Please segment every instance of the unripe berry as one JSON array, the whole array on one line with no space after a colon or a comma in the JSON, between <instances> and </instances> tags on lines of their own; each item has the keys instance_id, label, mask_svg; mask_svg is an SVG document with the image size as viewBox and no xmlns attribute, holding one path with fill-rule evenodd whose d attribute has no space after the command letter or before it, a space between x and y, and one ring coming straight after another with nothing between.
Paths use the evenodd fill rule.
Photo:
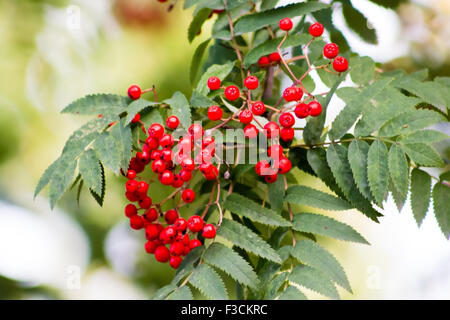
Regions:
<instances>
[{"instance_id":1,"label":"unripe berry","mask_svg":"<svg viewBox=\"0 0 450 320\"><path fill-rule=\"evenodd\" d=\"M257 116L263 115L266 109L264 103L259 101L255 102L254 102L251 107L253 114Z\"/></svg>"},{"instance_id":2,"label":"unripe berry","mask_svg":"<svg viewBox=\"0 0 450 320\"><path fill-rule=\"evenodd\" d=\"M246 78L245 77L244 83L245 87L250 90L253 90L257 88L259 83L258 78L254 76L251 75Z\"/></svg>"},{"instance_id":3,"label":"unripe berry","mask_svg":"<svg viewBox=\"0 0 450 320\"><path fill-rule=\"evenodd\" d=\"M281 128L280 135L280 137L283 141L287 142L292 141L294 137L295 131L293 128Z\"/></svg>"},{"instance_id":4,"label":"unripe berry","mask_svg":"<svg viewBox=\"0 0 450 320\"><path fill-rule=\"evenodd\" d=\"M294 112L296 116L297 117L301 119L302 119L306 118L309 114L310 107L306 104L305 103L301 103L297 105L296 106Z\"/></svg>"},{"instance_id":5,"label":"unripe berry","mask_svg":"<svg viewBox=\"0 0 450 320\"><path fill-rule=\"evenodd\" d=\"M174 269L178 269L182 261L182 258L178 256L171 256L169 261L169 265Z\"/></svg>"},{"instance_id":6,"label":"unripe berry","mask_svg":"<svg viewBox=\"0 0 450 320\"><path fill-rule=\"evenodd\" d=\"M226 87L225 92L225 96L228 100L233 101L239 98L240 94L240 91L238 87L234 85L229 85L231 86Z\"/></svg>"},{"instance_id":7,"label":"unripe berry","mask_svg":"<svg viewBox=\"0 0 450 320\"><path fill-rule=\"evenodd\" d=\"M142 229L144 225L144 221L142 217L138 215L135 215L130 218L130 227L133 229L137 230Z\"/></svg>"},{"instance_id":8,"label":"unripe berry","mask_svg":"<svg viewBox=\"0 0 450 320\"><path fill-rule=\"evenodd\" d=\"M323 49L323 54L326 58L331 59L335 58L337 56L339 52L339 48L337 44L333 43L328 43L330 44L325 45Z\"/></svg>"},{"instance_id":9,"label":"unripe berry","mask_svg":"<svg viewBox=\"0 0 450 320\"><path fill-rule=\"evenodd\" d=\"M278 136L279 135L280 129L278 124L272 121L271 121L264 125L264 132L268 138L274 138Z\"/></svg>"},{"instance_id":10,"label":"unripe berry","mask_svg":"<svg viewBox=\"0 0 450 320\"><path fill-rule=\"evenodd\" d=\"M162 262L163 263L168 261L170 257L170 253L168 249L164 246L162 245L157 247L154 254L155 254L155 258L158 262Z\"/></svg>"},{"instance_id":11,"label":"unripe berry","mask_svg":"<svg viewBox=\"0 0 450 320\"><path fill-rule=\"evenodd\" d=\"M141 91L140 87L136 85L133 85L129 87L127 92L129 97L129 98L134 100L139 99L141 95Z\"/></svg>"},{"instance_id":12,"label":"unripe berry","mask_svg":"<svg viewBox=\"0 0 450 320\"><path fill-rule=\"evenodd\" d=\"M216 235L216 230L214 226L215 225L210 224L206 224L203 228L202 235L204 238L210 239L215 237Z\"/></svg>"},{"instance_id":13,"label":"unripe berry","mask_svg":"<svg viewBox=\"0 0 450 320\"><path fill-rule=\"evenodd\" d=\"M185 203L190 203L194 201L195 199L195 192L191 189L185 189L182 193L182 198Z\"/></svg>"},{"instance_id":14,"label":"unripe berry","mask_svg":"<svg viewBox=\"0 0 450 320\"><path fill-rule=\"evenodd\" d=\"M339 56L335 58L333 62L333 69L338 72L343 72L347 70L348 68L348 60L344 57Z\"/></svg>"},{"instance_id":15,"label":"unripe berry","mask_svg":"<svg viewBox=\"0 0 450 320\"><path fill-rule=\"evenodd\" d=\"M269 60L272 62L279 62L281 59L281 57L279 53L278 52L274 52L269 55Z\"/></svg>"},{"instance_id":16,"label":"unripe berry","mask_svg":"<svg viewBox=\"0 0 450 320\"><path fill-rule=\"evenodd\" d=\"M279 26L281 30L288 31L292 29L293 25L293 24L290 18L286 17L286 18L280 20L279 22Z\"/></svg>"},{"instance_id":17,"label":"unripe berry","mask_svg":"<svg viewBox=\"0 0 450 320\"><path fill-rule=\"evenodd\" d=\"M178 127L180 122L179 121L178 117L174 116L171 116L166 119L166 123L167 127L173 130L177 128Z\"/></svg>"},{"instance_id":18,"label":"unripe berry","mask_svg":"<svg viewBox=\"0 0 450 320\"><path fill-rule=\"evenodd\" d=\"M191 241L190 239L189 245L189 249L191 249L191 250L202 245L200 241L197 239L192 239Z\"/></svg>"},{"instance_id":19,"label":"unripe berry","mask_svg":"<svg viewBox=\"0 0 450 320\"><path fill-rule=\"evenodd\" d=\"M248 109L246 109L242 111L241 112L239 115L239 119L241 123L245 124L249 124L253 119L253 113Z\"/></svg>"},{"instance_id":20,"label":"unripe berry","mask_svg":"<svg viewBox=\"0 0 450 320\"><path fill-rule=\"evenodd\" d=\"M258 135L258 129L252 124L247 124L244 129L244 133L245 137L250 138L248 139L253 139L257 137Z\"/></svg>"},{"instance_id":21,"label":"unripe berry","mask_svg":"<svg viewBox=\"0 0 450 320\"><path fill-rule=\"evenodd\" d=\"M169 224L173 224L179 217L177 210L171 209L164 214L164 218L167 223Z\"/></svg>"},{"instance_id":22,"label":"unripe berry","mask_svg":"<svg viewBox=\"0 0 450 320\"><path fill-rule=\"evenodd\" d=\"M207 85L210 90L215 90L219 89L221 85L221 81L218 77L212 76L207 81Z\"/></svg>"},{"instance_id":23,"label":"unripe berry","mask_svg":"<svg viewBox=\"0 0 450 320\"><path fill-rule=\"evenodd\" d=\"M309 115L316 117L320 115L322 111L322 107L320 103L316 101L312 101L308 104L309 110Z\"/></svg>"},{"instance_id":24,"label":"unripe berry","mask_svg":"<svg viewBox=\"0 0 450 320\"><path fill-rule=\"evenodd\" d=\"M267 56L263 56L259 58L258 62L258 66L262 68L267 66L270 62L269 58Z\"/></svg>"},{"instance_id":25,"label":"unripe berry","mask_svg":"<svg viewBox=\"0 0 450 320\"><path fill-rule=\"evenodd\" d=\"M322 24L317 22L313 24L309 27L309 33L314 37L319 37L323 34L324 28Z\"/></svg>"},{"instance_id":26,"label":"unripe berry","mask_svg":"<svg viewBox=\"0 0 450 320\"><path fill-rule=\"evenodd\" d=\"M125 215L129 218L130 218L135 215L137 214L137 209L135 205L133 204L128 204L125 208Z\"/></svg>"},{"instance_id":27,"label":"unripe berry","mask_svg":"<svg viewBox=\"0 0 450 320\"><path fill-rule=\"evenodd\" d=\"M295 123L295 119L292 115L291 113L284 113L280 115L279 119L279 123L280 123L282 127L287 128L291 128Z\"/></svg>"},{"instance_id":28,"label":"unripe berry","mask_svg":"<svg viewBox=\"0 0 450 320\"><path fill-rule=\"evenodd\" d=\"M221 119L223 115L223 111L222 110L219 106L215 105L208 107L208 118L212 121L216 121Z\"/></svg>"},{"instance_id":29,"label":"unripe berry","mask_svg":"<svg viewBox=\"0 0 450 320\"><path fill-rule=\"evenodd\" d=\"M203 228L203 224L204 224L203 220L200 216L196 215L192 216L188 219L188 226L189 230L195 233L195 232L199 232Z\"/></svg>"}]
</instances>

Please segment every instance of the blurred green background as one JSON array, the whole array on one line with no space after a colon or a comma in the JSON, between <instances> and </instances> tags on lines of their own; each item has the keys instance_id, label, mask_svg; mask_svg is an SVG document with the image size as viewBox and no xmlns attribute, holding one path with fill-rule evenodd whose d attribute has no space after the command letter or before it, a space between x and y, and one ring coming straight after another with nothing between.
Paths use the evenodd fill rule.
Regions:
<instances>
[{"instance_id":1,"label":"blurred green background","mask_svg":"<svg viewBox=\"0 0 450 320\"><path fill-rule=\"evenodd\" d=\"M49 209L45 192L33 201L33 190L42 172L59 155L66 138L86 120L58 113L65 105L86 94L99 92L124 94L131 83L146 89L155 84L160 100L169 97L176 89L190 95L189 70L191 58L197 44L208 37L212 20L207 23L193 45L188 44L186 35L192 12L183 10L181 1L169 13L170 1L162 4L154 0L0 0L0 295L0 299L29 299L50 298L73 299L148 299L159 288L170 281L174 273L169 267L155 262L154 258L145 254L143 233L131 231L123 214L124 198L121 178L110 174L107 178L107 190L104 207L100 208L84 190L79 205L76 201L76 189L67 193L53 212ZM353 212L337 218L356 227L374 245L369 247L328 240L328 244L346 269L355 294L351 295L342 292L344 298L450 298L450 246L439 231L432 215L428 216L421 229L417 228L410 212L403 211L400 215L388 204L385 209L389 213L379 226ZM395 12L385 9L374 10L365 0L357 0L352 3L369 16L380 37L380 46L369 46L361 42L350 31L346 33L354 50L361 54L371 55L376 61L384 62L389 69L402 68L410 72L426 67L432 75L450 76L450 1L434 0L406 2ZM345 28L337 10L335 23ZM441 147L441 152L448 154L448 147ZM313 179L301 174L300 179Z\"/></svg>"}]
</instances>

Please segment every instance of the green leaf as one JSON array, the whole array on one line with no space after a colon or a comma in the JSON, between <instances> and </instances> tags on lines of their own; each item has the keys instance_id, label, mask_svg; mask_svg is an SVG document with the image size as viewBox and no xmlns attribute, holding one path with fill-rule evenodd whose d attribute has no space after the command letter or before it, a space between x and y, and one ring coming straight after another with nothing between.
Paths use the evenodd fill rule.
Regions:
<instances>
[{"instance_id":1,"label":"green leaf","mask_svg":"<svg viewBox=\"0 0 450 320\"><path fill-rule=\"evenodd\" d=\"M271 209L277 212L280 212L283 207L283 199L285 195L285 186L284 179L278 179L275 182L267 185L268 190L268 194L271 207Z\"/></svg>"},{"instance_id":2,"label":"green leaf","mask_svg":"<svg viewBox=\"0 0 450 320\"><path fill-rule=\"evenodd\" d=\"M188 28L188 39L190 43L191 43L201 30L202 26L204 23L209 17L212 11L212 10L207 8L203 8L196 12L196 13Z\"/></svg>"},{"instance_id":3,"label":"green leaf","mask_svg":"<svg viewBox=\"0 0 450 320\"><path fill-rule=\"evenodd\" d=\"M381 141L377 139L372 144L369 149L368 155L367 166L367 170L369 185L376 202L382 207L382 203L386 196L388 187L388 179L389 175L388 166L388 151L386 145Z\"/></svg>"},{"instance_id":4,"label":"green leaf","mask_svg":"<svg viewBox=\"0 0 450 320\"><path fill-rule=\"evenodd\" d=\"M159 109L156 108L147 113L142 117L141 116L141 120L147 128L148 127L154 123L158 123L164 125L165 125L165 122L160 113Z\"/></svg>"},{"instance_id":5,"label":"green leaf","mask_svg":"<svg viewBox=\"0 0 450 320\"><path fill-rule=\"evenodd\" d=\"M447 171L443 173L439 176L439 178L442 182L443 181L449 181L450 183L450 171Z\"/></svg>"},{"instance_id":6,"label":"green leaf","mask_svg":"<svg viewBox=\"0 0 450 320\"><path fill-rule=\"evenodd\" d=\"M61 197L69 187L71 183L74 176L75 170L77 166L77 160L62 157L57 163L53 174L49 182L49 195L50 207L53 209L56 203Z\"/></svg>"},{"instance_id":7,"label":"green leaf","mask_svg":"<svg viewBox=\"0 0 450 320\"><path fill-rule=\"evenodd\" d=\"M425 172L419 169L414 168L411 173L411 206L414 217L419 227L420 226L428 210L430 200L431 196L431 177Z\"/></svg>"},{"instance_id":8,"label":"green leaf","mask_svg":"<svg viewBox=\"0 0 450 320\"><path fill-rule=\"evenodd\" d=\"M120 152L116 146L116 142L113 136L108 132L104 132L94 143L94 149L97 156L103 164L111 170L116 174L120 173L119 172L121 161L120 156Z\"/></svg>"},{"instance_id":9,"label":"green leaf","mask_svg":"<svg viewBox=\"0 0 450 320\"><path fill-rule=\"evenodd\" d=\"M450 194L450 187L441 183L436 183L433 189L432 195L433 197L433 204L435 215L441 230L447 239L450 239L450 208L449 204Z\"/></svg>"},{"instance_id":10,"label":"green leaf","mask_svg":"<svg viewBox=\"0 0 450 320\"><path fill-rule=\"evenodd\" d=\"M165 99L167 100L163 101L171 106L172 115L174 115L178 117L180 121L180 122L185 129L188 129L191 124L192 120L191 119L191 112L189 102L186 98L182 93L177 91L174 94L171 99Z\"/></svg>"},{"instance_id":11,"label":"green leaf","mask_svg":"<svg viewBox=\"0 0 450 320\"><path fill-rule=\"evenodd\" d=\"M195 108L208 108L211 106L216 104L213 100L201 94L195 90L194 90L191 97L190 102L191 106Z\"/></svg>"},{"instance_id":12,"label":"green leaf","mask_svg":"<svg viewBox=\"0 0 450 320\"><path fill-rule=\"evenodd\" d=\"M356 184L361 193L369 200L373 200L369 185L367 171L367 161L369 146L365 141L361 140L353 140L350 144L348 148L348 159L353 175Z\"/></svg>"},{"instance_id":13,"label":"green leaf","mask_svg":"<svg viewBox=\"0 0 450 320\"><path fill-rule=\"evenodd\" d=\"M349 63L351 67L350 74L351 78L354 83L362 85L367 83L374 78L375 68L375 62L371 58L366 56L362 57L358 56L353 56L355 57L351 57Z\"/></svg>"},{"instance_id":14,"label":"green leaf","mask_svg":"<svg viewBox=\"0 0 450 320\"><path fill-rule=\"evenodd\" d=\"M207 81L211 76L215 76L217 77L222 81L229 75L232 70L234 66L234 62L229 62L229 63L222 65L215 64L209 67L206 71L202 76L198 84L196 89L199 93L203 95L207 95L208 94L210 90L207 85Z\"/></svg>"},{"instance_id":15,"label":"green leaf","mask_svg":"<svg viewBox=\"0 0 450 320\"><path fill-rule=\"evenodd\" d=\"M288 286L279 297L278 300L307 300L307 298L300 290L293 286Z\"/></svg>"},{"instance_id":16,"label":"green leaf","mask_svg":"<svg viewBox=\"0 0 450 320\"><path fill-rule=\"evenodd\" d=\"M127 172L132 155L132 138L131 129L129 125L125 125L125 120L123 119L117 123L111 128L110 133L111 137L114 139L115 143L114 145L110 145L109 147L113 147L119 156L119 164L121 169L125 172Z\"/></svg>"},{"instance_id":17,"label":"green leaf","mask_svg":"<svg viewBox=\"0 0 450 320\"><path fill-rule=\"evenodd\" d=\"M352 208L350 204L346 201L329 194L325 193L321 191L304 186L298 185L288 187L287 194L284 200L290 203L309 206L323 209L328 210L348 210Z\"/></svg>"},{"instance_id":18,"label":"green leaf","mask_svg":"<svg viewBox=\"0 0 450 320\"><path fill-rule=\"evenodd\" d=\"M329 72L322 68L316 70L318 75L320 79L327 87L331 88L336 81L338 81L338 80L340 76L334 73ZM326 60L323 58L315 62L316 65L325 65L329 63L329 60Z\"/></svg>"},{"instance_id":19,"label":"green leaf","mask_svg":"<svg viewBox=\"0 0 450 320\"><path fill-rule=\"evenodd\" d=\"M408 191L408 186L409 180L408 182L409 173L407 160L405 154L401 148L394 144L393 144L389 151L389 161L388 159L389 167L389 172L393 182L396 189L402 196L402 197L406 198Z\"/></svg>"},{"instance_id":20,"label":"green leaf","mask_svg":"<svg viewBox=\"0 0 450 320\"><path fill-rule=\"evenodd\" d=\"M383 79L379 80L365 88L358 94L353 97L347 104L344 108L337 116L333 122L332 127L329 132L329 135L332 140L338 139L348 132L348 131L353 125L361 113L365 104L369 103L371 99L388 86L392 79Z\"/></svg>"},{"instance_id":21,"label":"green leaf","mask_svg":"<svg viewBox=\"0 0 450 320\"><path fill-rule=\"evenodd\" d=\"M231 277L243 285L251 287L255 289L259 286L259 280L256 273L255 273L250 265L237 253L231 249L217 242L215 242L209 246L205 253L204 258L207 263L212 265L225 272Z\"/></svg>"},{"instance_id":22,"label":"green leaf","mask_svg":"<svg viewBox=\"0 0 450 320\"><path fill-rule=\"evenodd\" d=\"M343 15L346 21L348 26L360 37L366 42L373 44L378 44L377 35L375 29L369 28L367 23L367 19L361 12L354 8L349 0L345 0L343 4Z\"/></svg>"},{"instance_id":23,"label":"green leaf","mask_svg":"<svg viewBox=\"0 0 450 320\"><path fill-rule=\"evenodd\" d=\"M177 289L177 287L176 285L171 283L158 289L152 299L155 300L162 300L166 298L170 293Z\"/></svg>"},{"instance_id":24,"label":"green leaf","mask_svg":"<svg viewBox=\"0 0 450 320\"><path fill-rule=\"evenodd\" d=\"M261 10L264 11L269 9L273 9L277 4L280 1L278 0L262 0L261 3Z\"/></svg>"},{"instance_id":25,"label":"green leaf","mask_svg":"<svg viewBox=\"0 0 450 320\"><path fill-rule=\"evenodd\" d=\"M237 20L234 30L236 34L242 34L255 31L264 27L274 24L278 24L279 20L287 17L291 18L302 15L306 14L323 9L329 7L328 5L316 2L309 2L307 3L301 3L293 4L252 14L245 15L241 18Z\"/></svg>"},{"instance_id":26,"label":"green leaf","mask_svg":"<svg viewBox=\"0 0 450 320\"><path fill-rule=\"evenodd\" d=\"M283 218L278 214L274 210L263 207L259 204L245 197L235 193L228 196L224 204L224 209L230 210L232 212L248 218L252 220L266 225L273 226L291 226L291 223Z\"/></svg>"},{"instance_id":27,"label":"green leaf","mask_svg":"<svg viewBox=\"0 0 450 320\"><path fill-rule=\"evenodd\" d=\"M373 2L379 5L384 7L393 9L398 7L402 2L406 2L406 0L371 0L371 2Z\"/></svg>"},{"instance_id":28,"label":"green leaf","mask_svg":"<svg viewBox=\"0 0 450 320\"><path fill-rule=\"evenodd\" d=\"M191 291L187 285L186 285L184 286L183 286L174 290L167 298L169 300L193 300L193 296Z\"/></svg>"},{"instance_id":29,"label":"green leaf","mask_svg":"<svg viewBox=\"0 0 450 320\"><path fill-rule=\"evenodd\" d=\"M308 239L304 239L297 242L291 251L291 255L301 262L325 273L329 278L348 291L352 293L350 285L344 270L335 257L321 246L315 242Z\"/></svg>"},{"instance_id":30,"label":"green leaf","mask_svg":"<svg viewBox=\"0 0 450 320\"><path fill-rule=\"evenodd\" d=\"M335 178L338 185L353 206L374 221L378 222L377 216L381 215L377 211L372 208L371 204L359 191L354 180L353 175L348 160L348 151L343 145L330 145L327 150L327 161Z\"/></svg>"},{"instance_id":31,"label":"green leaf","mask_svg":"<svg viewBox=\"0 0 450 320\"><path fill-rule=\"evenodd\" d=\"M200 259L205 250L205 246L199 246L190 251L188 255L184 258L176 272L175 276L172 281L172 283L177 283L188 275L192 273L194 269L194 266Z\"/></svg>"},{"instance_id":32,"label":"green leaf","mask_svg":"<svg viewBox=\"0 0 450 320\"><path fill-rule=\"evenodd\" d=\"M157 102L152 102L145 99L141 98L130 103L126 111L127 111L127 116L125 124L128 125L133 119L136 115L138 113L147 108L153 106L161 104Z\"/></svg>"},{"instance_id":33,"label":"green leaf","mask_svg":"<svg viewBox=\"0 0 450 320\"><path fill-rule=\"evenodd\" d=\"M190 284L191 284L198 289L204 294L210 298L214 300L224 300L228 299L227 292L223 282L220 276L212 268L205 264L199 264L192 274L189 280Z\"/></svg>"},{"instance_id":34,"label":"green leaf","mask_svg":"<svg viewBox=\"0 0 450 320\"><path fill-rule=\"evenodd\" d=\"M442 159L438 153L430 146L426 144L422 143L416 143L412 144L401 144L400 147L406 152L413 162L419 165L427 167L443 167L444 163Z\"/></svg>"},{"instance_id":35,"label":"green leaf","mask_svg":"<svg viewBox=\"0 0 450 320\"><path fill-rule=\"evenodd\" d=\"M397 189L394 184L391 177L390 176L388 188L391 192L392 195L395 203L399 212L401 212L402 209L406 201L407 195L408 194L405 195L401 194Z\"/></svg>"},{"instance_id":36,"label":"green leaf","mask_svg":"<svg viewBox=\"0 0 450 320\"><path fill-rule=\"evenodd\" d=\"M398 141L404 144L419 143L424 143L429 144L450 138L449 136L442 132L434 130L419 130L406 135L399 138Z\"/></svg>"},{"instance_id":37,"label":"green leaf","mask_svg":"<svg viewBox=\"0 0 450 320\"><path fill-rule=\"evenodd\" d=\"M217 234L228 240L236 246L245 250L253 253L258 256L268 259L277 263L281 263L281 260L278 254L264 241L261 238L248 228L232 220L224 219L222 225L218 229Z\"/></svg>"},{"instance_id":38,"label":"green leaf","mask_svg":"<svg viewBox=\"0 0 450 320\"><path fill-rule=\"evenodd\" d=\"M92 191L92 189L89 189L90 193L92 196L102 208L104 200L106 188L106 182L105 178L104 169L103 165L100 163L101 175L102 180L101 181L101 192L102 193L98 194Z\"/></svg>"},{"instance_id":39,"label":"green leaf","mask_svg":"<svg viewBox=\"0 0 450 320\"><path fill-rule=\"evenodd\" d=\"M264 56L277 51L277 46L282 42L283 37L273 39L269 40L255 47L249 51L245 57L243 62L246 69L251 65L257 62L261 56ZM311 40L311 36L307 34L292 34L294 35L289 35L283 43L280 49L287 49L291 47L294 47L307 44Z\"/></svg>"},{"instance_id":40,"label":"green leaf","mask_svg":"<svg viewBox=\"0 0 450 320\"><path fill-rule=\"evenodd\" d=\"M442 121L447 121L441 114L430 110L424 110L422 109L411 112L406 112L401 114L385 123L380 129L379 136L385 137L389 137L399 135L404 135L415 131L432 125Z\"/></svg>"},{"instance_id":41,"label":"green leaf","mask_svg":"<svg viewBox=\"0 0 450 320\"><path fill-rule=\"evenodd\" d=\"M50 182L51 178L55 171L58 167L58 162L61 161L61 158L58 158L46 169L39 180L34 193L34 198L39 194L46 185Z\"/></svg>"},{"instance_id":42,"label":"green leaf","mask_svg":"<svg viewBox=\"0 0 450 320\"><path fill-rule=\"evenodd\" d=\"M98 195L102 194L103 185L102 180L102 175L101 168L99 160L95 154L94 150L90 149L84 153L81 157L79 161L79 171L82 177L88 188L89 188Z\"/></svg>"},{"instance_id":43,"label":"green leaf","mask_svg":"<svg viewBox=\"0 0 450 320\"><path fill-rule=\"evenodd\" d=\"M299 265L292 271L289 277L289 281L297 284L309 289L317 292L323 295L333 299L339 299L339 295L334 285L324 273L316 269L303 265Z\"/></svg>"},{"instance_id":44,"label":"green leaf","mask_svg":"<svg viewBox=\"0 0 450 320\"><path fill-rule=\"evenodd\" d=\"M367 240L362 237L357 231L350 226L329 217L318 214L310 213L301 213L294 216L293 222L293 229L300 232L310 233L333 238L341 240L366 244L369 244Z\"/></svg>"},{"instance_id":45,"label":"green leaf","mask_svg":"<svg viewBox=\"0 0 450 320\"><path fill-rule=\"evenodd\" d=\"M64 108L61 112L66 113L86 115L99 115L114 114L118 115L126 109L131 100L128 97L111 94L95 94L91 95L88 95L73 102Z\"/></svg>"},{"instance_id":46,"label":"green leaf","mask_svg":"<svg viewBox=\"0 0 450 320\"><path fill-rule=\"evenodd\" d=\"M190 81L193 86L196 82L200 69L202 59L207 48L211 40L212 39L207 39L198 46L195 51L191 61L190 72ZM192 103L192 97L191 99L191 105Z\"/></svg>"},{"instance_id":47,"label":"green leaf","mask_svg":"<svg viewBox=\"0 0 450 320\"><path fill-rule=\"evenodd\" d=\"M418 80L411 76L405 76L395 80L393 84L394 86L408 91L412 93L418 97L423 101L435 106L444 106L448 103L448 99L445 95L446 89L441 83L433 81L429 81L423 82Z\"/></svg>"}]
</instances>

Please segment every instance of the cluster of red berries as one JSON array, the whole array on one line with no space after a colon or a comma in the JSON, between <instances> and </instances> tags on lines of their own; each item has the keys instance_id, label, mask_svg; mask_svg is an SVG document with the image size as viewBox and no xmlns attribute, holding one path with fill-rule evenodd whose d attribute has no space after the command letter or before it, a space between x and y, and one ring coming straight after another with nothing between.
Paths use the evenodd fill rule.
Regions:
<instances>
[{"instance_id":1,"label":"cluster of red berries","mask_svg":"<svg viewBox=\"0 0 450 320\"><path fill-rule=\"evenodd\" d=\"M258 62L258 66L261 68L268 67L266 66L278 64L280 62L281 58L280 54L277 52L273 52L267 56L263 56L259 58Z\"/></svg>"}]
</instances>

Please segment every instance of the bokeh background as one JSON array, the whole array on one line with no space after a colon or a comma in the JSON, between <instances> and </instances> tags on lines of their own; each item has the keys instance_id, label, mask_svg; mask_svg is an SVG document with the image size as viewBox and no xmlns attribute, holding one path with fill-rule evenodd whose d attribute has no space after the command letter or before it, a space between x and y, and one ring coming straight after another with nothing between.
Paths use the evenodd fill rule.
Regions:
<instances>
[{"instance_id":1,"label":"bokeh background","mask_svg":"<svg viewBox=\"0 0 450 320\"><path fill-rule=\"evenodd\" d=\"M50 211L45 191L33 201L33 190L42 172L59 154L66 139L85 119L58 113L62 108L73 100L86 94L99 92L123 94L131 83L146 88L155 85L161 98L169 97L176 89L190 95L189 70L191 57L197 44L208 37L212 20L206 24L200 37L190 46L186 37L192 11L183 11L181 1L168 13L170 2L162 4L153 0L0 0L0 299L149 299L159 287L169 283L174 273L167 265L159 264L143 250L143 234L130 230L122 209L125 204L120 176L107 175L107 192L103 208L99 207L85 191L77 204L75 191L67 192L55 210ZM384 209L385 216L380 224L375 224L356 212L327 213L359 230L372 245L367 246L321 239L342 263L354 290L353 295L340 291L345 299L450 299L450 244L441 233L433 215L432 206L420 229L416 224L407 202L400 214L390 198ZM379 45L364 44L346 25L339 8L334 13L334 23L342 29L354 50L360 54L370 56L390 69L403 68L410 72L426 67L432 75L450 76L450 0L405 1L396 11L381 8L365 0L352 0L353 5L364 13L378 33ZM445 158L449 158L449 140L435 146ZM342 102L335 98L327 122L342 108ZM308 180L319 188L325 187L304 174L297 173L303 181ZM439 128L450 134L447 122ZM305 290L312 297L321 297Z\"/></svg>"}]
</instances>

